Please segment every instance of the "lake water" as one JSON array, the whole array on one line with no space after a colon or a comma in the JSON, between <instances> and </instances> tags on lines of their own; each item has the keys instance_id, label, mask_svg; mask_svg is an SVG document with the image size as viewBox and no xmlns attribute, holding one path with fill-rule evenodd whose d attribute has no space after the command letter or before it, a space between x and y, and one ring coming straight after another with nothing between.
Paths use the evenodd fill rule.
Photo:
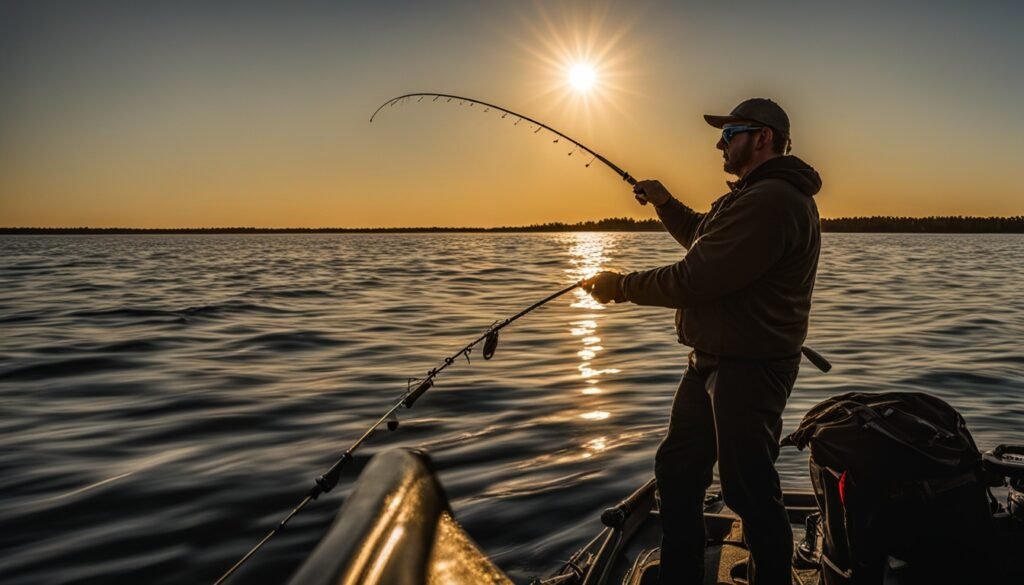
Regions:
<instances>
[{"instance_id":1,"label":"lake water","mask_svg":"<svg viewBox=\"0 0 1024 585\"><path fill-rule=\"evenodd\" d=\"M211 583L297 504L319 474L406 390L406 378L422 376L489 326L599 268L640 269L677 261L682 252L668 235L656 233L456 234L413 235L273 235L0 237L0 583ZM397 446L424 447L434 456L457 516L481 547L519 582L548 572L599 529L598 513L648 478L687 350L675 343L671 310L632 306L599 306L577 289L505 328L494 360L457 361L403 419L399 431L378 433L363 447L339 488L307 507L232 582L283 582L313 548L351 487L352 477L374 453ZM981 448L1024 440L1024 236L825 234L808 344L832 360L835 370L823 375L805 362L785 415L787 433L810 407L828 396L850 391L923 390L937 394L962 411ZM806 455L787 447L778 462L785 488L807 488Z\"/></svg>"}]
</instances>

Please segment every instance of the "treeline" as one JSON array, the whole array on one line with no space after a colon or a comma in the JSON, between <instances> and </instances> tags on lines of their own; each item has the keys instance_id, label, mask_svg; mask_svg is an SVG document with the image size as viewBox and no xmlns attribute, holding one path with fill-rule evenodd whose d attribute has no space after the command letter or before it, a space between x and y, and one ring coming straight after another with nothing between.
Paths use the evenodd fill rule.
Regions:
<instances>
[{"instance_id":1,"label":"treeline","mask_svg":"<svg viewBox=\"0 0 1024 585\"><path fill-rule=\"evenodd\" d=\"M663 227L659 220L653 219L639 220L623 217L573 223L556 222L523 226L507 226L490 228L474 227L404 227L382 228L267 228L245 227L183 228L98 228L82 227L60 228L38 228L22 227L0 228L0 234L11 235L66 235L99 234L115 235L124 234L229 234L348 233L420 233L443 232L477 233L488 232L561 232L584 231L664 231Z\"/></svg>"},{"instance_id":2,"label":"treeline","mask_svg":"<svg viewBox=\"0 0 1024 585\"><path fill-rule=\"evenodd\" d=\"M938 216L917 218L882 216L862 217L822 219L822 230L828 232L889 233L1024 233L1024 216L1001 217Z\"/></svg>"},{"instance_id":3,"label":"treeline","mask_svg":"<svg viewBox=\"0 0 1024 585\"><path fill-rule=\"evenodd\" d=\"M623 217L573 223L555 222L525 226L488 228L468 227L339 228L267 228L245 227L191 228L40 228L16 227L0 228L0 234L7 235L143 234L292 234L313 233L420 233L443 232L479 233L490 232L566 232L595 231L630 232L656 232L665 230L658 219L639 220ZM943 216L915 218L908 217L875 216L826 219L821 220L823 231L853 233L1024 233L1024 216L998 217Z\"/></svg>"},{"instance_id":4,"label":"treeline","mask_svg":"<svg viewBox=\"0 0 1024 585\"><path fill-rule=\"evenodd\" d=\"M608 218L596 221L587 221L570 224L559 222L536 224L524 227L506 227L492 228L486 231L505 232L562 232L585 231L607 231L652 232L665 231L662 223L656 219L635 220L631 218L623 217L621 218Z\"/></svg>"}]
</instances>

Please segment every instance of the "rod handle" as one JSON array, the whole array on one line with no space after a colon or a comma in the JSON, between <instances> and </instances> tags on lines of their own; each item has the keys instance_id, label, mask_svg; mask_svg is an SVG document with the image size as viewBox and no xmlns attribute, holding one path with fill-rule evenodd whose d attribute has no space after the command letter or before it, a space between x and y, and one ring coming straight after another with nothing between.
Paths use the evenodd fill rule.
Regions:
<instances>
[{"instance_id":1,"label":"rod handle","mask_svg":"<svg viewBox=\"0 0 1024 585\"><path fill-rule=\"evenodd\" d=\"M803 346L801 349L801 353L814 365L821 371L826 373L831 370L832 364L819 353L809 347Z\"/></svg>"}]
</instances>

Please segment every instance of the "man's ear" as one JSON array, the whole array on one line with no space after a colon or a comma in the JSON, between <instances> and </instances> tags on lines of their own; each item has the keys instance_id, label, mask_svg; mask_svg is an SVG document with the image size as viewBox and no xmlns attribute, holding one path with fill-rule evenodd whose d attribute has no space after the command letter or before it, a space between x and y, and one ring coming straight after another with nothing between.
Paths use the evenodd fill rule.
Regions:
<instances>
[{"instance_id":1,"label":"man's ear","mask_svg":"<svg viewBox=\"0 0 1024 585\"><path fill-rule=\"evenodd\" d=\"M757 140L755 145L757 149L767 148L771 149L774 137L774 131L772 128L765 126L762 131L758 133Z\"/></svg>"}]
</instances>

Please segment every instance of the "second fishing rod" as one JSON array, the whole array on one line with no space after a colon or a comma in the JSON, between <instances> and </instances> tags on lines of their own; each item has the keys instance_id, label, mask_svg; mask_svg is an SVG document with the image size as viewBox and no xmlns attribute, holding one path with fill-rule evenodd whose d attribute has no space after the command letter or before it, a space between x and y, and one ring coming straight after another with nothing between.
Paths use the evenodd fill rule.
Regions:
<instances>
[{"instance_id":1,"label":"second fishing rod","mask_svg":"<svg viewBox=\"0 0 1024 585\"><path fill-rule=\"evenodd\" d=\"M298 504L263 538L217 580L214 585L222 584L245 563L266 543L284 528L288 522L311 502L321 495L330 491L337 485L343 469L353 458L355 451L382 425L386 425L389 430L397 430L399 423L396 413L401 408L411 408L420 397L434 386L435 378L460 358L465 357L468 363L471 352L482 343L482 355L485 360L489 360L494 356L498 343L500 331L522 317L579 287L586 286L586 279L574 283L536 302L508 318L496 322L486 329L482 334L442 361L438 366L432 369L422 378L409 380L407 389L400 399L367 429L353 444L348 447L327 471L316 477L313 485Z\"/></svg>"}]
</instances>

